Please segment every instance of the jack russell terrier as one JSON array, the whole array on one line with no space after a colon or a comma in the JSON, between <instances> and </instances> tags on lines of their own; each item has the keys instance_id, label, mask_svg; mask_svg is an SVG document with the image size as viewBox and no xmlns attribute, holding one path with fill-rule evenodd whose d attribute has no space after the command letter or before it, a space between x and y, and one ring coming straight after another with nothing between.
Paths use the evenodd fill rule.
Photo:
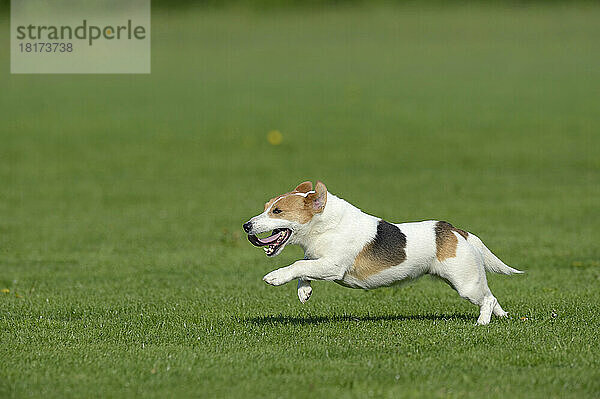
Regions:
<instances>
[{"instance_id":1,"label":"jack russell terrier","mask_svg":"<svg viewBox=\"0 0 600 399\"><path fill-rule=\"evenodd\" d=\"M267 256L277 256L287 244L296 244L303 248L306 257L288 266L270 272L262 278L266 283L276 286L298 279L298 297L303 304L311 297L311 280L329 280L350 288L374 289L429 274L440 277L456 290L460 296L480 307L480 314L476 324L483 325L490 323L491 313L503 318L507 315L489 289L486 278L486 271L509 275L523 272L507 266L488 249L477 236L443 221L428 221L394 224L364 213L358 208L330 193L322 182L318 181L314 188L309 180L298 185L293 191L278 196L266 202L263 212L244 223L243 228L252 244L263 248ZM271 231L270 237L260 238L256 235Z\"/></svg>"}]
</instances>

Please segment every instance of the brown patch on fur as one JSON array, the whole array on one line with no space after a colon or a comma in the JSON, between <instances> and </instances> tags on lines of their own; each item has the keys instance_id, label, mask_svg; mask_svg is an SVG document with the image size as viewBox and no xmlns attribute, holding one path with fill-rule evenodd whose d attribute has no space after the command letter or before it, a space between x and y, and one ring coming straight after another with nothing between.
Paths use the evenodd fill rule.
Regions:
<instances>
[{"instance_id":1,"label":"brown patch on fur","mask_svg":"<svg viewBox=\"0 0 600 399\"><path fill-rule=\"evenodd\" d=\"M313 185L312 182L308 181L306 181L301 183L294 189L293 193L294 192L299 192L306 193L312 190L313 189Z\"/></svg>"},{"instance_id":2,"label":"brown patch on fur","mask_svg":"<svg viewBox=\"0 0 600 399\"><path fill-rule=\"evenodd\" d=\"M306 206L306 199L302 196L290 194L279 200L268 216L272 218L284 219L298 222L302 224L306 223L311 220L314 214L311 212L310 208ZM275 208L281 210L281 213L272 213Z\"/></svg>"},{"instance_id":3,"label":"brown patch on fur","mask_svg":"<svg viewBox=\"0 0 600 399\"><path fill-rule=\"evenodd\" d=\"M271 199L267 202L265 203L264 207L264 211L265 211L276 201L281 198L289 195L295 193L306 193L312 190L313 186L312 182L308 181L307 181L300 183L295 189L290 192L279 195Z\"/></svg>"},{"instance_id":4,"label":"brown patch on fur","mask_svg":"<svg viewBox=\"0 0 600 399\"><path fill-rule=\"evenodd\" d=\"M456 228L449 223L444 221L437 222L435 227L436 245L436 256L439 262L446 259L455 257L458 243L458 239L454 233L455 232L462 236L466 240L468 237L469 233L461 229Z\"/></svg>"},{"instance_id":5,"label":"brown patch on fur","mask_svg":"<svg viewBox=\"0 0 600 399\"><path fill-rule=\"evenodd\" d=\"M276 202L278 203L273 207L269 213L269 217L294 221L304 224L311 220L314 215L323 211L327 200L327 190L325 186L322 182L318 181L315 188L315 192L305 196L296 194L301 193L305 194L312 190L312 182L306 181L297 186L294 191L277 196L266 203L264 209L265 211ZM276 209L282 211L278 213L272 212Z\"/></svg>"},{"instance_id":6,"label":"brown patch on fur","mask_svg":"<svg viewBox=\"0 0 600 399\"><path fill-rule=\"evenodd\" d=\"M264 207L264 211L265 211L276 201L281 198L290 194L292 193L286 193L275 197L271 199L267 202L265 203Z\"/></svg>"},{"instance_id":7,"label":"brown patch on fur","mask_svg":"<svg viewBox=\"0 0 600 399\"><path fill-rule=\"evenodd\" d=\"M402 263L406 258L406 237L397 226L384 221L380 220L377 227L377 232L375 237L372 241L365 245L355 260L352 268L347 274L358 279L363 280L388 268Z\"/></svg>"},{"instance_id":8,"label":"brown patch on fur","mask_svg":"<svg viewBox=\"0 0 600 399\"><path fill-rule=\"evenodd\" d=\"M459 234L465 239L467 239L469 235L469 233L468 232L458 228L454 227L453 226L453 231L457 232Z\"/></svg>"}]
</instances>

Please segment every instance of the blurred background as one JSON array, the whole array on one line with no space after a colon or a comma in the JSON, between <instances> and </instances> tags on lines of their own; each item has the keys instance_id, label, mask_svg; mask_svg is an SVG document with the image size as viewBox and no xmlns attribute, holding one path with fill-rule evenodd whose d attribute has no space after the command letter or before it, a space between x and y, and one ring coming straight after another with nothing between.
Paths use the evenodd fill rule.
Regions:
<instances>
[{"instance_id":1,"label":"blurred background","mask_svg":"<svg viewBox=\"0 0 600 399\"><path fill-rule=\"evenodd\" d=\"M21 251L66 249L135 251L150 246L194 246L216 242L222 230L238 231L241 222L258 211L265 200L305 179L322 179L330 189L375 214L398 220L448 218L483 229L508 217L518 220L528 219L529 227L543 230L555 222L575 235L581 233L596 206L598 167L598 139L600 92L600 7L590 3L410 2L388 3L344 2L170 3L154 1L152 20L152 73L148 75L8 75L8 51L3 52L1 166L2 218L11 230L0 247ZM280 132L281 142L271 143L266 137L272 131ZM2 12L3 28L7 32L8 13ZM168 240L154 240L169 231Z\"/></svg>"},{"instance_id":2,"label":"blurred background","mask_svg":"<svg viewBox=\"0 0 600 399\"><path fill-rule=\"evenodd\" d=\"M540 292L556 295L566 275L573 279L572 298L597 294L600 175L600 7L597 2L453 2L270 1L244 2L152 1L152 71L151 75L9 75L8 1L2 0L0 68L0 285L27 298L27 302L4 303L5 310L35 317L39 310L65 318L71 310L93 312L120 306L125 314L160 313L163 304L182 303L202 318L296 311L295 286L270 290L261 283L261 276L302 256L296 247L271 260L247 243L240 224L261 211L265 201L305 180L323 180L330 190L370 213L394 222L439 218L478 234L507 264L538 273L538 280L519 285L516 279L497 281L495 285L524 295L522 309L546 308ZM322 301L312 311L332 312L334 303L361 306L356 292L325 284L318 286ZM442 312L450 306L435 300L438 288L424 284L426 310ZM24 360L16 360L18 372L47 382ZM452 296L452 307L475 312L469 305ZM70 369L60 362L56 373L67 377ZM4 369L18 388L18 376Z\"/></svg>"}]
</instances>

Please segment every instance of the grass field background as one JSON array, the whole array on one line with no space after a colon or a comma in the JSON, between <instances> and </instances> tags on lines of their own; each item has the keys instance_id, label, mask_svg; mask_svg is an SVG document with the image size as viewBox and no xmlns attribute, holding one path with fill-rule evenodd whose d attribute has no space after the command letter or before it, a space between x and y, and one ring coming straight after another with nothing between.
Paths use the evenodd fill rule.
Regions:
<instances>
[{"instance_id":1,"label":"grass field background","mask_svg":"<svg viewBox=\"0 0 600 399\"><path fill-rule=\"evenodd\" d=\"M85 397L490 397L600 397L600 248L600 134L600 7L594 5L519 6L356 7L259 11L193 9L153 14L151 75L105 76L8 75L8 51L1 52L0 135L0 290L0 397L80 398ZM506 263L528 272L520 277L489 276L491 290L512 317L475 328L478 311L442 282L426 278L405 286L371 291L350 290L331 283L315 282L312 300L301 306L293 283L276 289L261 282L263 274L301 258L301 250L291 247L272 260L247 242L240 225L261 210L264 201L306 179L323 180L332 192L391 222L440 218L477 234ZM275 128L284 135L280 146L269 145L265 135ZM8 16L2 16L0 28L8 33Z\"/></svg>"}]
</instances>

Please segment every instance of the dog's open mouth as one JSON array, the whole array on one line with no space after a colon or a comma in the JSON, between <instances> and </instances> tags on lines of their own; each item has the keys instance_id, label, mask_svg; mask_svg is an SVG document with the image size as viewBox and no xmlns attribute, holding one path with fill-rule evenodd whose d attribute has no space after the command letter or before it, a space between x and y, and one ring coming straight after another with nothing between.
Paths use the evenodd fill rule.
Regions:
<instances>
[{"instance_id":1,"label":"dog's open mouth","mask_svg":"<svg viewBox=\"0 0 600 399\"><path fill-rule=\"evenodd\" d=\"M248 240L254 245L258 247L263 247L264 250L267 256L271 256L276 253L278 249L284 245L291 235L292 231L286 228L281 229L274 229L271 234L271 235L265 238L260 238L255 235L248 235Z\"/></svg>"}]
</instances>

